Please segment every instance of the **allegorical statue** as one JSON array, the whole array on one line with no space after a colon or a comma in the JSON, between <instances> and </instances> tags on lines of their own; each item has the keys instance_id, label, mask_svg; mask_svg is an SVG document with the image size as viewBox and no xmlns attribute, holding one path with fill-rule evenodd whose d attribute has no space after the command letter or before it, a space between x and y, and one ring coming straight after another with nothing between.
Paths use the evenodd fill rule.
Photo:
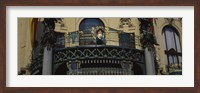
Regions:
<instances>
[{"instance_id":1,"label":"allegorical statue","mask_svg":"<svg viewBox=\"0 0 200 93\"><path fill-rule=\"evenodd\" d=\"M56 42L55 31L54 32L55 27L55 23L59 20L62 20L59 18L45 18L43 22L45 26L45 30L43 35L42 38L41 43L43 46L47 46L47 50L50 50L51 46L52 48L55 42Z\"/></svg>"},{"instance_id":2,"label":"allegorical statue","mask_svg":"<svg viewBox=\"0 0 200 93\"><path fill-rule=\"evenodd\" d=\"M97 30L96 43L98 45L104 45L105 44L104 40L105 41L104 31L102 29L98 29L100 30Z\"/></svg>"},{"instance_id":3,"label":"allegorical statue","mask_svg":"<svg viewBox=\"0 0 200 93\"><path fill-rule=\"evenodd\" d=\"M156 46L157 44L157 42L154 35L153 19L154 18L138 18L138 19L140 22L140 28L141 38L141 42L143 46L143 47L152 46L155 44Z\"/></svg>"}]
</instances>

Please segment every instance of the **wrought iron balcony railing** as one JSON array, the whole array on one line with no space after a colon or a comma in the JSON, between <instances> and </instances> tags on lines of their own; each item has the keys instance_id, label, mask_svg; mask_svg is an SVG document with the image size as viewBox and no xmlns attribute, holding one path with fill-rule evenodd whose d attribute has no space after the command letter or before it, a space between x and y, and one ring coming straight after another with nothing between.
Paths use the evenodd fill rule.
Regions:
<instances>
[{"instance_id":1,"label":"wrought iron balcony railing","mask_svg":"<svg viewBox=\"0 0 200 93\"><path fill-rule=\"evenodd\" d=\"M55 63L58 62L68 61L78 59L78 60L85 59L109 59L124 60L136 62L144 62L142 61L143 55L143 51L131 48L122 47L118 46L114 46L96 45L90 46L82 46L70 47L59 49L55 49L54 54L54 61Z\"/></svg>"}]
</instances>

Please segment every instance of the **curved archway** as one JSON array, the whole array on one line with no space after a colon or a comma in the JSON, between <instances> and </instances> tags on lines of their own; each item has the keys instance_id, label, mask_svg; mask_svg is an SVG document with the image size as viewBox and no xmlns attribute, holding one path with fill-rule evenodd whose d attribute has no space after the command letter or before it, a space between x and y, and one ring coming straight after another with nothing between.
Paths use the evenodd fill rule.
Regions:
<instances>
[{"instance_id":1,"label":"curved archway","mask_svg":"<svg viewBox=\"0 0 200 93\"><path fill-rule=\"evenodd\" d=\"M78 29L79 31L79 26L83 20L88 19L92 19L90 18L79 18L77 20L76 18L76 23L77 25L75 26L77 31ZM101 20L105 26L108 26L108 21L104 18L95 18ZM95 19L94 17L93 19Z\"/></svg>"},{"instance_id":2,"label":"curved archway","mask_svg":"<svg viewBox=\"0 0 200 93\"><path fill-rule=\"evenodd\" d=\"M161 30L161 35L163 31L163 28L167 27L171 27L175 29L176 29L176 30L179 34L180 37L182 37L181 30L182 29L178 27L180 26L176 26L178 25L173 23L171 24L168 22L163 23L160 27L161 27L161 28L160 32Z\"/></svg>"},{"instance_id":3,"label":"curved archway","mask_svg":"<svg viewBox=\"0 0 200 93\"><path fill-rule=\"evenodd\" d=\"M165 25L162 30L162 35L164 31L168 29L171 29L169 30L174 31L180 38L180 33L174 26L170 25Z\"/></svg>"}]
</instances>

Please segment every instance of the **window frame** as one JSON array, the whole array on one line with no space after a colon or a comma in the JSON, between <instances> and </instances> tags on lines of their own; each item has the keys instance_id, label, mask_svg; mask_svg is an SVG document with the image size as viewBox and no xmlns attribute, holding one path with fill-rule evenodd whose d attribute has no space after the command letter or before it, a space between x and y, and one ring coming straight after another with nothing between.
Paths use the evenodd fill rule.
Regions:
<instances>
[{"instance_id":1,"label":"window frame","mask_svg":"<svg viewBox=\"0 0 200 93\"><path fill-rule=\"evenodd\" d=\"M164 36L164 38L165 42L162 43L165 43L163 47L164 49L165 57L167 57L166 59L167 65L167 69L170 74L170 68L174 68L182 69L182 63L181 61L183 60L180 60L179 59L180 56L181 58L182 59L182 48L180 39L180 35L177 29L174 27L170 25L168 25L164 27L163 26L162 37ZM174 40L175 49L171 48L169 50L168 42L167 42L169 39ZM166 30L169 29L172 31L173 35L173 39L169 38L167 38L166 32L170 30ZM176 41L175 33L177 35L179 42ZM171 67L171 64L177 64L178 66L173 67L173 66ZM180 51L181 52L177 52L179 51L177 46L179 43ZM170 55L172 58L172 62L169 61L171 61L170 59ZM177 62L175 63L175 58L176 56L176 60Z\"/></svg>"}]
</instances>

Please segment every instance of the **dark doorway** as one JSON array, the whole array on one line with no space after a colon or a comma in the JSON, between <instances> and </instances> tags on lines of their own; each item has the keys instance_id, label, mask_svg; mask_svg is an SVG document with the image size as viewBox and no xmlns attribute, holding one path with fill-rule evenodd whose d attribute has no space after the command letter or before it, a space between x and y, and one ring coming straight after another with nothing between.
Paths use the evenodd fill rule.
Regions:
<instances>
[{"instance_id":1,"label":"dark doorway","mask_svg":"<svg viewBox=\"0 0 200 93\"><path fill-rule=\"evenodd\" d=\"M135 62L133 62L133 66L132 70L134 71L134 75L144 75L143 70L139 64Z\"/></svg>"},{"instance_id":2,"label":"dark doorway","mask_svg":"<svg viewBox=\"0 0 200 93\"><path fill-rule=\"evenodd\" d=\"M66 75L68 70L66 63L62 63L57 69L56 68L55 75Z\"/></svg>"}]
</instances>

